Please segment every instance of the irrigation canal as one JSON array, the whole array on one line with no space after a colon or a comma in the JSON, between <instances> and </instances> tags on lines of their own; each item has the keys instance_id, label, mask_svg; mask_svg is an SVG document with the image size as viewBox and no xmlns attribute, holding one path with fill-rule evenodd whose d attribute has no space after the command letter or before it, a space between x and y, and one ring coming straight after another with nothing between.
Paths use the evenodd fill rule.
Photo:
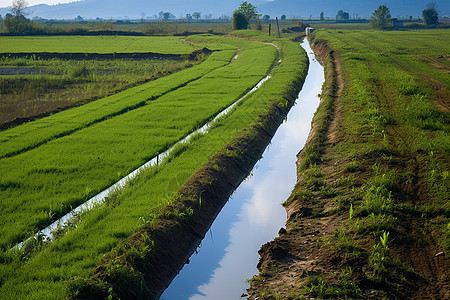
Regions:
<instances>
[{"instance_id":1,"label":"irrigation canal","mask_svg":"<svg viewBox=\"0 0 450 300\"><path fill-rule=\"evenodd\" d=\"M251 174L238 188L218 216L198 250L191 258L161 297L165 300L186 299L194 300L205 299L238 299L246 294L246 290L249 286L247 280L258 272L256 266L259 260L258 251L261 246L276 237L279 229L284 226L286 219L286 213L280 202L286 200L296 182L296 155L303 147L310 131L312 118L320 102L318 96L321 92L321 88L324 81L324 74L323 67L317 62L308 42L303 42L302 46L308 53L310 64L307 78L295 104L291 109L286 120L278 129L271 143L264 153L262 158L256 165Z\"/></svg>"}]
</instances>

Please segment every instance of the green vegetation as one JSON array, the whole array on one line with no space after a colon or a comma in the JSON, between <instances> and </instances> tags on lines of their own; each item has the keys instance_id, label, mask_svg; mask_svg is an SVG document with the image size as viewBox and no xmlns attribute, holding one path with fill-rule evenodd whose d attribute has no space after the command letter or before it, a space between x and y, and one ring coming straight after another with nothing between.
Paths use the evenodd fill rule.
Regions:
<instances>
[{"instance_id":1,"label":"green vegetation","mask_svg":"<svg viewBox=\"0 0 450 300\"><path fill-rule=\"evenodd\" d=\"M40 116L108 96L122 90L166 75L194 65L204 60L208 56L202 52L190 53L202 47L174 37L143 37L103 36L89 37L78 36L74 37L0 37L2 47L2 51L11 51L0 58L0 93L2 97L0 119L0 123L5 127L16 119L16 124L36 116ZM166 55L165 59L151 56L135 58L134 53L150 52L154 53L158 51ZM72 58L73 51L83 54ZM99 52L101 54L92 54L88 57L86 53ZM38 54L44 51L49 51L42 56ZM115 57L120 53L121 60ZM99 56L109 54L108 58Z\"/></svg>"},{"instance_id":2,"label":"green vegetation","mask_svg":"<svg viewBox=\"0 0 450 300\"><path fill-rule=\"evenodd\" d=\"M125 59L105 60L75 60L27 58L1 58L0 63L0 72L7 70L11 73L18 72L26 73L19 75L0 75L0 88L2 100L0 107L0 124L7 124L17 119L26 119L74 106L108 96L114 93L186 68L191 67L200 61L152 60L148 59L136 60Z\"/></svg>"},{"instance_id":3,"label":"green vegetation","mask_svg":"<svg viewBox=\"0 0 450 300\"><path fill-rule=\"evenodd\" d=\"M195 45L185 42L179 37L134 36L19 36L21 37L0 36L0 53L18 53L47 52L70 53L124 53L149 52L171 54L183 54L190 53L195 50L201 48L200 45Z\"/></svg>"},{"instance_id":4,"label":"green vegetation","mask_svg":"<svg viewBox=\"0 0 450 300\"><path fill-rule=\"evenodd\" d=\"M306 294L311 297L317 297L321 299L335 299L362 298L362 292L358 285L353 282L353 272L352 268L348 267L340 271L342 272L335 274L335 278L333 278L332 282L327 282L322 278L318 276L308 276L309 284L303 290L300 294Z\"/></svg>"},{"instance_id":5,"label":"green vegetation","mask_svg":"<svg viewBox=\"0 0 450 300\"><path fill-rule=\"evenodd\" d=\"M397 299L410 298L432 298L434 292L445 299L447 278L437 276L439 272L447 272L449 266L447 259L449 246L450 196L449 162L450 128L449 102L450 86L448 54L450 39L450 30L392 31L368 30L320 29L310 35L318 58L324 63L326 80L321 95L321 103L314 117L311 134L305 148L300 152L297 172L299 180L285 204L288 212L287 232L262 248L259 279L264 278L264 285L252 284L251 295L262 296L266 286L270 288L270 293L284 299L299 299L309 297L328 299L377 298ZM287 257L303 257L297 281L290 281L293 270L299 267L296 261L289 264ZM337 275L342 269L351 270L343 282ZM428 262L439 261L439 269L430 270Z\"/></svg>"},{"instance_id":6,"label":"green vegetation","mask_svg":"<svg viewBox=\"0 0 450 300\"><path fill-rule=\"evenodd\" d=\"M334 214L344 210L348 212L347 225L341 225L335 238L337 245L341 245L337 253L348 266L360 265L362 260L368 267L363 276L376 285L382 282L391 297L400 297L404 291L399 286L408 286L417 275L411 268L420 266L410 262L407 250L411 239L432 244L431 234L437 234L439 243L438 248L448 249L448 231L447 226L450 216L450 182L448 177L450 145L450 117L448 111L449 98L450 82L448 75L448 44L450 40L450 30L434 30L410 32L397 32L333 30L320 30L313 34L314 42L334 50L325 61L327 76L336 77L334 61L339 61L343 85L339 100L339 114L334 129L337 136L332 145L325 151L328 130L336 104L333 97L326 96L316 114L315 123L317 134L304 151L304 158L300 166L302 180L299 188L312 190L316 197L327 198L322 191L329 183L337 195L336 210L327 213ZM323 294L330 276L325 275L323 280L311 280L309 296L333 297ZM342 167L326 176L323 169L330 159L346 161ZM338 91L338 79L329 79L325 91ZM360 262L356 264L348 259L356 256ZM426 224L436 224L430 228L422 229ZM296 200L296 196L291 196L290 203ZM435 252L420 254L434 256ZM301 190L296 190L295 194L302 194Z\"/></svg>"},{"instance_id":7,"label":"green vegetation","mask_svg":"<svg viewBox=\"0 0 450 300\"><path fill-rule=\"evenodd\" d=\"M242 47L242 52L237 60L232 63L203 74L191 68L185 71L195 72L195 80L185 81L185 76L181 87L168 93L172 88L161 84L159 79L104 99L98 100L91 105L73 109L2 132L4 138L2 149L14 148L15 155L0 160L1 168L11 170L1 175L2 199L11 199L2 203L2 211L6 212L0 234L2 246L17 242L27 236L35 227L39 228L50 223L68 211L104 189L157 154L162 152L233 102L258 82L266 74L274 59L275 51L273 46L232 39L236 46ZM221 64L228 62L232 53L224 51L220 53ZM113 111L105 104L118 102L121 107ZM173 85L174 81L167 77L160 79ZM101 110L93 110L92 106L101 106ZM29 143L24 145L18 142L25 140ZM73 118L74 114L81 118ZM159 91L152 87L157 86ZM254 64L252 68L247 67Z\"/></svg>"},{"instance_id":8,"label":"green vegetation","mask_svg":"<svg viewBox=\"0 0 450 300\"><path fill-rule=\"evenodd\" d=\"M169 92L184 86L191 82L212 71L229 63L236 50L227 50L213 53L208 61L192 68L134 87L117 94L92 102L80 107L71 109L48 117L44 119L39 120L16 127L0 133L0 138L2 145L0 157L8 157L28 150L59 137L64 136L76 131L104 120L109 117L120 114L139 107L157 99Z\"/></svg>"},{"instance_id":9,"label":"green vegetation","mask_svg":"<svg viewBox=\"0 0 450 300\"><path fill-rule=\"evenodd\" d=\"M272 73L272 78L244 101L206 135L200 135L188 146L180 149L164 164L144 171L124 188L109 196L106 203L86 214L76 226L50 244L44 241L35 241L16 255L6 250L15 242L30 235L35 229L43 226L75 205L96 193L205 122L244 93L264 76L278 58L274 46L243 40L209 36L192 37L191 41L206 43L223 51L215 52L204 63L131 89L110 97L11 129L23 133L8 136L10 145L18 143L21 134L37 137L31 148L23 143L15 150L23 153L0 159L3 168L12 171L2 175L2 199L11 199L1 209L10 213L2 215L0 282L1 298L16 298L45 299L64 298L79 292L103 257L113 249L117 259L108 264L107 273L112 282L132 282L139 287L139 274L122 263L129 257L138 260L152 252L152 241L148 240L130 250L117 246L144 224L151 225L161 208L177 201L176 192L184 182L219 150L229 152L225 147L235 136L251 124L275 102L282 108L289 107L288 96L292 88L302 81L306 66L305 53L294 43L287 40L277 40L283 61ZM113 115L124 108L106 110L109 105L133 104L144 100L143 105L117 115ZM187 218L193 213L189 209L177 208L172 216L176 220ZM148 295L144 286L140 285L140 295ZM229 64L238 49L239 57ZM89 112L93 113L91 119L84 119ZM85 107L97 104L96 110ZM119 292L113 289L109 295Z\"/></svg>"},{"instance_id":10,"label":"green vegetation","mask_svg":"<svg viewBox=\"0 0 450 300\"><path fill-rule=\"evenodd\" d=\"M246 20L245 16L242 12L235 10L237 11L234 11L232 19L233 29L236 30L240 30L247 29L248 25L248 21Z\"/></svg>"},{"instance_id":11,"label":"green vegetation","mask_svg":"<svg viewBox=\"0 0 450 300\"><path fill-rule=\"evenodd\" d=\"M392 27L392 18L389 9L386 5L379 5L377 9L376 8L372 14L370 23L371 27L385 29L391 27Z\"/></svg>"},{"instance_id":12,"label":"green vegetation","mask_svg":"<svg viewBox=\"0 0 450 300\"><path fill-rule=\"evenodd\" d=\"M259 16L260 18L260 14L257 13L257 8L252 4L246 1L243 1L238 8L233 13L232 20L233 28L234 30L238 30L247 29L249 25L253 20L258 20L260 23Z\"/></svg>"}]
</instances>

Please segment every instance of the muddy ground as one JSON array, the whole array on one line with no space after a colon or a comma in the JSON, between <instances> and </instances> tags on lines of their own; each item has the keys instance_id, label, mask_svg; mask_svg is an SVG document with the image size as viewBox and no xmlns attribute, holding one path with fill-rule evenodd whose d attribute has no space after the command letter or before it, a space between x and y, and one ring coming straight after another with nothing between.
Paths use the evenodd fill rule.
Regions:
<instances>
[{"instance_id":1,"label":"muddy ground","mask_svg":"<svg viewBox=\"0 0 450 300\"><path fill-rule=\"evenodd\" d=\"M442 252L440 234L436 227L430 225L433 221L433 216L424 217L416 214L399 214L400 224L398 231L391 231L389 250L392 259L385 263L386 270L378 271L368 262L373 245L380 241L378 236L354 232L348 227L350 217L349 205L344 209L339 209L345 196L352 197L349 188L338 188L336 183L345 176L351 175L354 180L353 187L361 187L372 175L372 166L380 159L375 155L356 158L359 163L357 167L343 170L343 166L350 164L354 158L344 157L338 154L333 147L342 137L339 121L342 109L339 96L344 84L341 74L340 57L324 44L315 44L314 50L319 61L323 64L329 55L332 63L325 64L326 74L326 83L323 98L329 97L333 103L330 121L324 126L315 120L305 148L317 142L320 137L320 131L324 132L323 160L320 164L321 171L324 176L316 176L324 180L323 185L336 187L336 193L325 193L312 189L312 193L305 193L307 189L311 190L311 177L304 176L303 172L298 172L298 182L290 197L286 208L288 216L287 227L279 230L279 237L261 247L258 268L260 273L250 281L251 287L248 291L248 299L307 299L311 298L358 299L450 299L450 269L449 256ZM402 184L401 191L410 202L425 203L430 200L422 191L423 184L420 179L416 182ZM386 167L408 166L410 158L399 156ZM307 155L303 151L298 154L299 166Z\"/></svg>"},{"instance_id":2,"label":"muddy ground","mask_svg":"<svg viewBox=\"0 0 450 300\"><path fill-rule=\"evenodd\" d=\"M166 54L150 52L134 53L69 53L47 52L35 52L13 53L0 53L0 58L25 58L42 59L46 60L53 59L80 60L103 60L126 59L138 60L147 59L160 59L183 60L189 59L190 60L196 59L200 54L209 55L212 51L206 48L196 50L188 54ZM4 76L9 74L0 74Z\"/></svg>"}]
</instances>

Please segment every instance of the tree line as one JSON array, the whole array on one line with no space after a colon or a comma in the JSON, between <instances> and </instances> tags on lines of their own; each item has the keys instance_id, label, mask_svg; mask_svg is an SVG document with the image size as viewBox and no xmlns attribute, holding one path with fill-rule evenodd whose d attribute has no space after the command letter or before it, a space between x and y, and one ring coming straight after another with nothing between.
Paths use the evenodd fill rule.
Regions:
<instances>
[{"instance_id":1,"label":"tree line","mask_svg":"<svg viewBox=\"0 0 450 300\"><path fill-rule=\"evenodd\" d=\"M9 13L5 17L3 21L8 33L13 34L34 34L39 33L40 29L30 20L26 17L32 12L27 11L28 3L24 0L14 0ZM256 6L249 2L243 1L233 13L232 20L232 25L234 30L247 29L251 22L256 22L257 29L261 28L261 14L258 13ZM393 19L390 13L389 8L385 5L381 5L374 10L370 19L370 25L374 28L388 29L393 27ZM430 26L438 25L438 17L437 4L431 1L422 12L422 15L425 25ZM194 12L191 14L186 14L186 21L198 20L202 17L200 12ZM160 11L159 15L159 19L164 20L168 20L176 17L169 12ZM336 20L345 20L349 18L349 14L340 9L336 16ZM263 15L262 21L268 22L270 19L270 15ZM207 20L212 18L212 14L207 14L203 16ZM324 14L322 11L319 18L324 21ZM281 20L286 19L286 15L282 15ZM79 15L78 19L83 19Z\"/></svg>"},{"instance_id":2,"label":"tree line","mask_svg":"<svg viewBox=\"0 0 450 300\"><path fill-rule=\"evenodd\" d=\"M394 26L392 17L390 13L389 8L385 5L381 5L374 10L370 19L370 25L375 28L379 28L384 29L392 28ZM438 25L438 18L437 5L434 1L426 5L426 9L422 10L422 15L425 25L429 26Z\"/></svg>"}]
</instances>

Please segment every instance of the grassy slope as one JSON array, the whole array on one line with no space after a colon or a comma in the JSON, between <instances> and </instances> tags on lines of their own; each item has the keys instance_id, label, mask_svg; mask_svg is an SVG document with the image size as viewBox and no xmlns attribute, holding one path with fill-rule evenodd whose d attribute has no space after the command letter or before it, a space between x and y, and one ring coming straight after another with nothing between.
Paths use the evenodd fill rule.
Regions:
<instances>
[{"instance_id":1,"label":"grassy slope","mask_svg":"<svg viewBox=\"0 0 450 300\"><path fill-rule=\"evenodd\" d=\"M288 295L294 299L304 296L324 298L383 298L448 298L450 291L448 279L449 266L448 253L450 249L449 236L450 199L449 154L449 90L448 63L450 30L436 30L402 32L319 30L315 35L316 48L329 55L325 61L328 83L325 87L324 99L315 116L313 136L300 155L299 181L286 205L289 212L288 233L263 248L261 275L253 280L254 292L266 298ZM283 257L270 256L272 249L277 245L291 255L306 258L296 266L283 263ZM300 277L293 283L287 274L281 271L288 267ZM267 283L266 287L258 289L258 285L264 277ZM281 273L285 284L281 284L277 272ZM434 255L443 251L446 255Z\"/></svg>"},{"instance_id":2,"label":"grassy slope","mask_svg":"<svg viewBox=\"0 0 450 300\"><path fill-rule=\"evenodd\" d=\"M298 71L292 73L292 68L303 59L301 51L289 42L283 41L286 45L286 51L289 55L276 72L279 73L251 98L245 101L240 108L209 134L196 141L185 151L165 167L152 169L141 176L126 189L110 200L110 204L92 212L79 224L78 228L50 245L50 247L34 256L25 265L16 258L6 253L2 253L1 289L4 298L20 295L26 295L31 298L52 298L66 295L67 279L76 276L86 277L99 262L104 254L109 252L118 242L131 235L142 222L151 220L160 207L169 203L173 194L183 182L211 156L228 142L234 135L251 122L273 99L278 98L278 94L296 75ZM234 70L230 67L226 77L234 78L247 70L240 68ZM258 55L245 58L245 50L234 64L238 64L239 60L251 61L255 57L263 55L261 51L257 51ZM270 49L273 54L273 47L255 44L254 49ZM258 68L251 68L247 71L256 74L262 65L258 63ZM236 41L232 44L249 45L247 41ZM217 98L209 93L208 98ZM218 74L209 77L215 78ZM223 86L229 90L228 85Z\"/></svg>"}]
</instances>

